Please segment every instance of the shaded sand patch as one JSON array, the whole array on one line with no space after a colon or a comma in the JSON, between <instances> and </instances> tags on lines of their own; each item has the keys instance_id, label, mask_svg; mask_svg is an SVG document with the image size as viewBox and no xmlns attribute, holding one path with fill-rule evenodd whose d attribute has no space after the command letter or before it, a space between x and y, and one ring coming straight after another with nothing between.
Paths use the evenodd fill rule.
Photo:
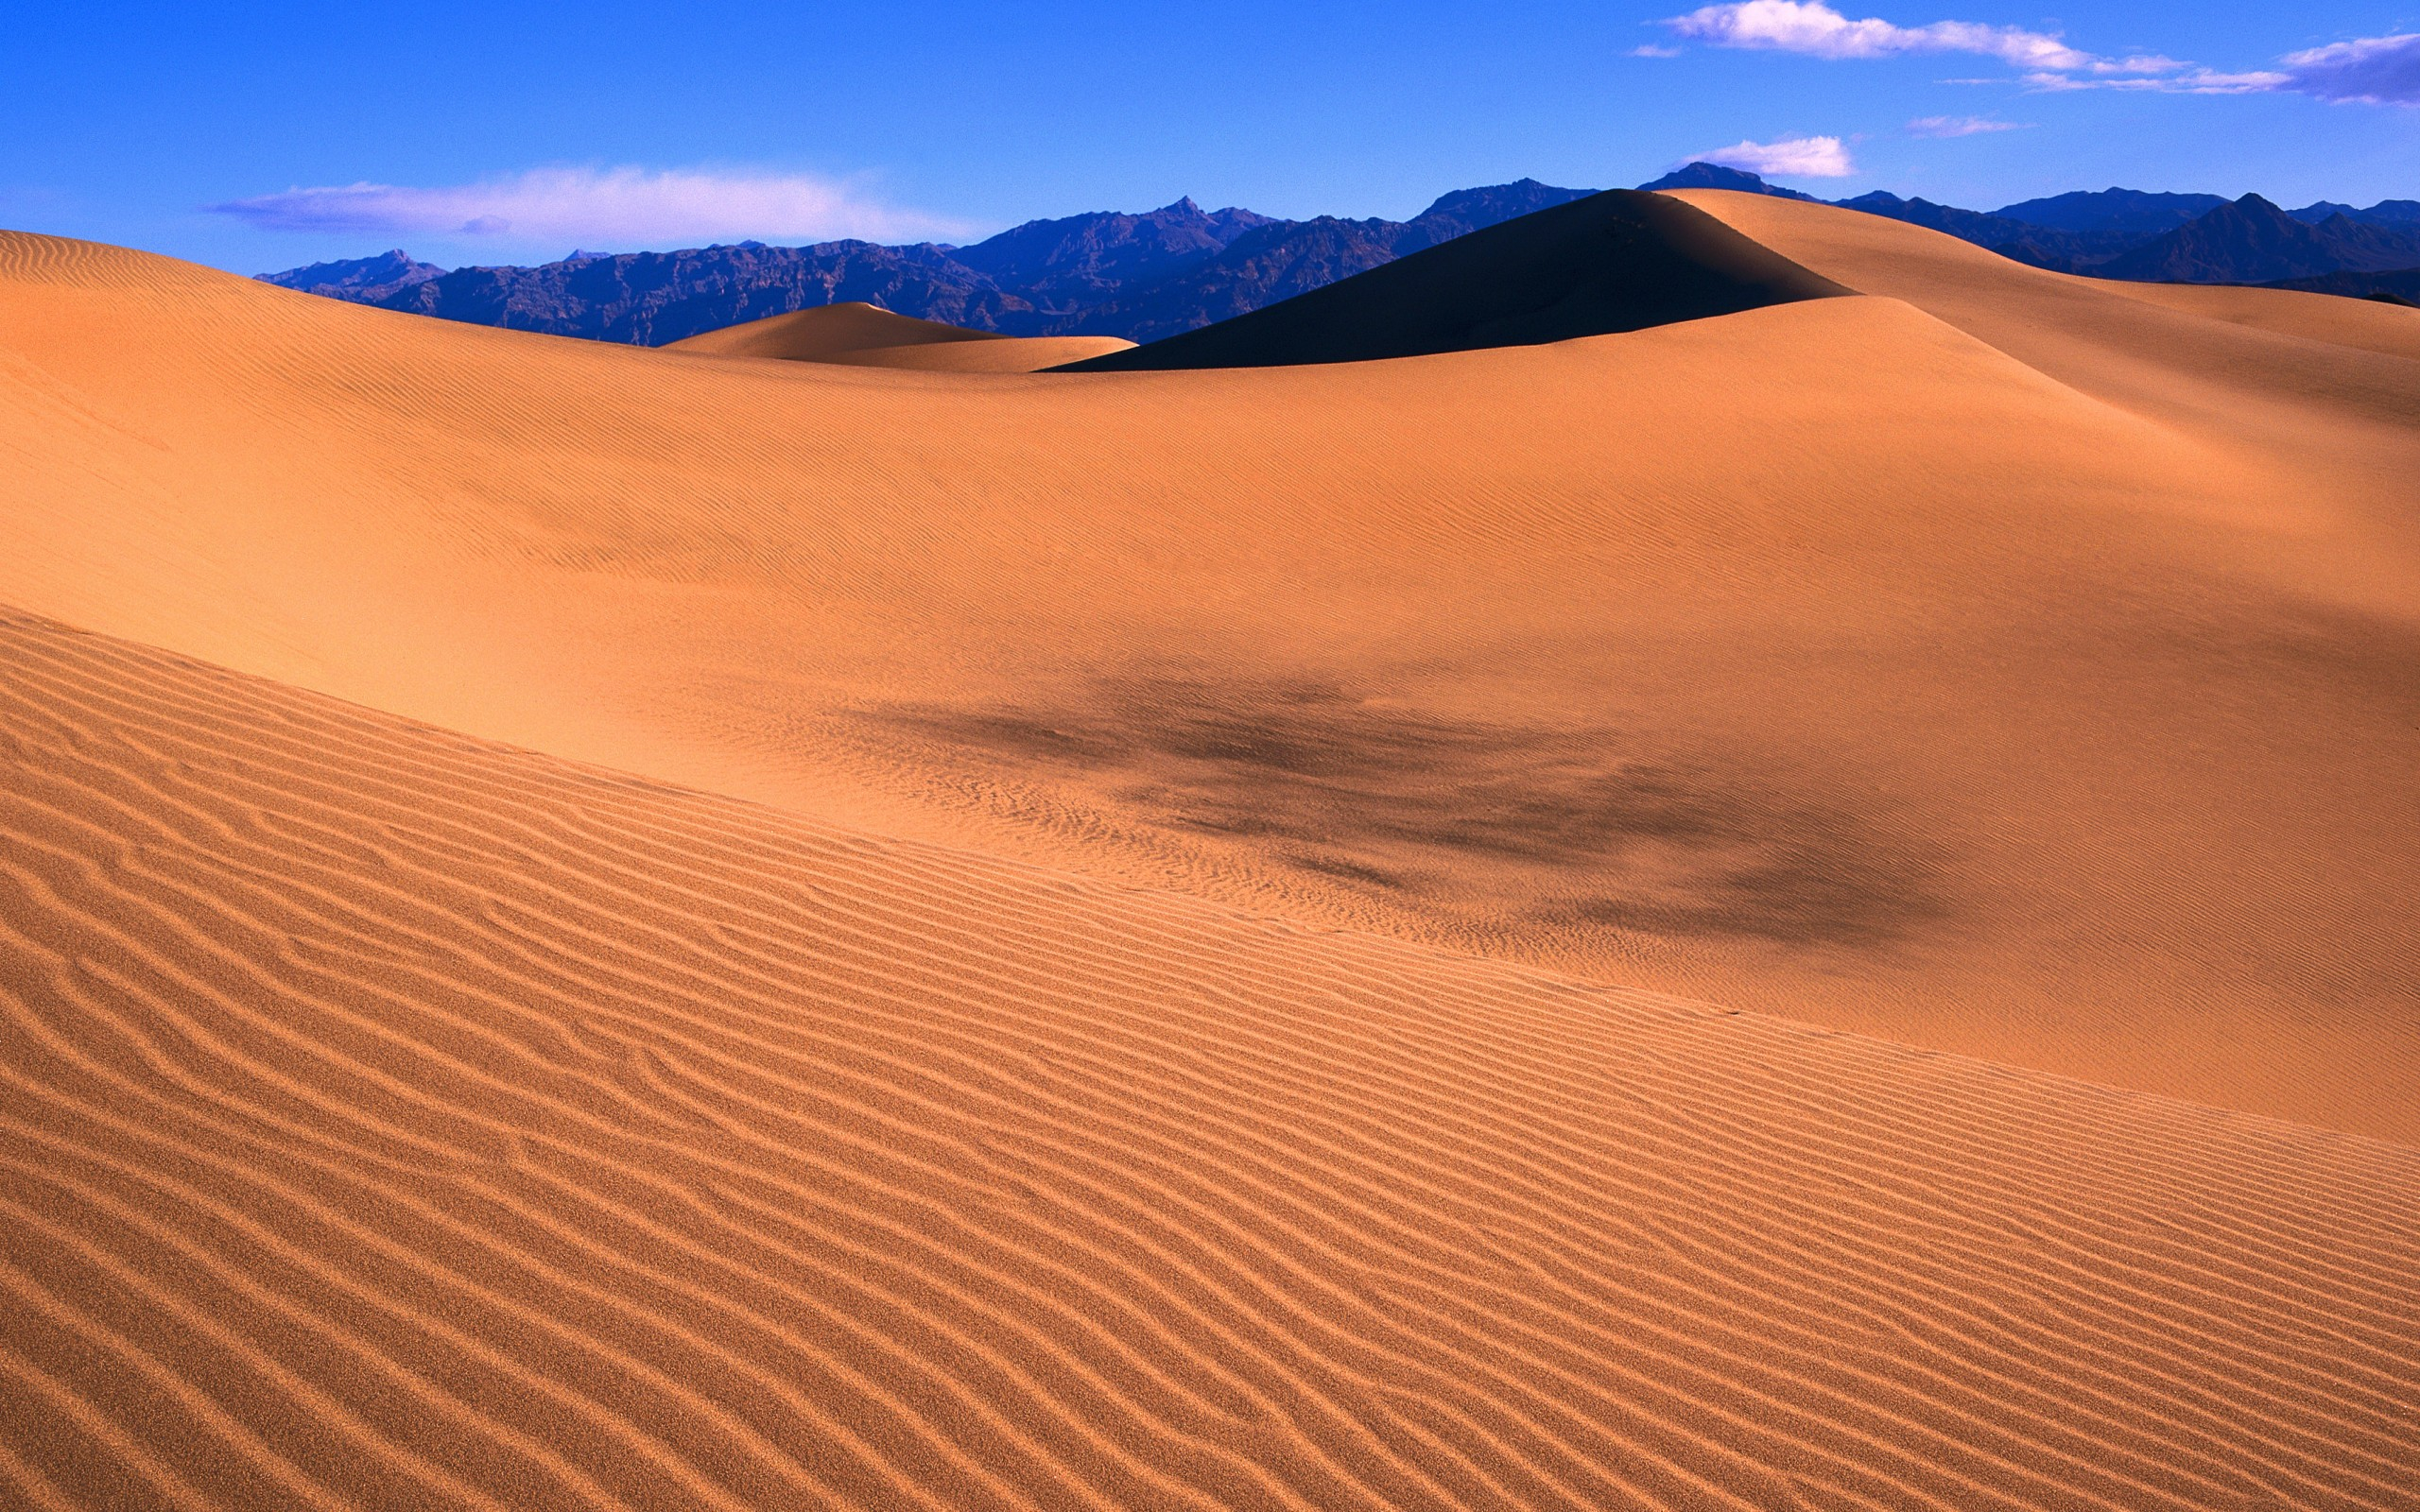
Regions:
<instances>
[{"instance_id":1,"label":"shaded sand patch","mask_svg":"<svg viewBox=\"0 0 2420 1512\"><path fill-rule=\"evenodd\" d=\"M1882 947L1945 914L1924 844L1874 814L1831 809L1821 790L1792 792L1745 760L1657 753L1621 728L1528 727L1461 717L1357 696L1332 684L1164 677L1102 680L1071 704L970 710L911 707L886 712L881 720L948 744L1027 779L1056 769L1115 793L1121 802L1167 829L1262 841L1280 861L1441 916L1553 930L1588 922L1671 935L1736 935L1780 942Z\"/></svg>"}]
</instances>

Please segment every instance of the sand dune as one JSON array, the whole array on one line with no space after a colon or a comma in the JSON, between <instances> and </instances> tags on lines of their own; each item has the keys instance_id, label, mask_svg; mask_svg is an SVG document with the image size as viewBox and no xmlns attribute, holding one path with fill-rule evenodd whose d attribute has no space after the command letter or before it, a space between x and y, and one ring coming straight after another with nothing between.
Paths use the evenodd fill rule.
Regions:
<instances>
[{"instance_id":1,"label":"sand dune","mask_svg":"<svg viewBox=\"0 0 2420 1512\"><path fill-rule=\"evenodd\" d=\"M2264 492L2259 516L2280 539L2280 566L2298 557L2308 565L2302 590L2318 602L2351 597L2407 625L2416 618L2411 559L2420 537L2411 481L2420 461L2420 339L2411 312L2383 304L2276 290L2174 287L2083 279L2031 269L1931 232L1869 217L1742 203L1760 197L1691 192L1682 196L1816 270L1875 294L1903 299L2071 387L2171 427L2208 436L2239 453L2238 466L2280 468L2287 478ZM2344 533L2348 516L2377 535Z\"/></svg>"},{"instance_id":2,"label":"sand dune","mask_svg":"<svg viewBox=\"0 0 2420 1512\"><path fill-rule=\"evenodd\" d=\"M1649 211L1821 293L1617 335L1334 365L1029 374L1045 349L842 308L655 352L475 328L334 303L107 247L0 233L0 1504L48 1507L2411 1507L2420 1476L2420 359L2404 312L2254 291L2135 289L2035 273L1915 229L1824 208L1701 195ZM1311 343L1381 328L1365 286L1291 319ZM1429 308L1405 330L1478 332L1497 317Z\"/></svg>"},{"instance_id":3,"label":"sand dune","mask_svg":"<svg viewBox=\"0 0 2420 1512\"><path fill-rule=\"evenodd\" d=\"M13 614L0 620L0 1499L20 1506L575 1507L2407 1506L2420 1473L2420 1158L2412 1150L1996 1067L848 832L432 729Z\"/></svg>"},{"instance_id":4,"label":"sand dune","mask_svg":"<svg viewBox=\"0 0 2420 1512\"><path fill-rule=\"evenodd\" d=\"M715 355L744 356L858 366L968 372L1030 372L1131 348L1134 343L1115 337L1012 337L903 316L857 301L774 316L669 343L666 349Z\"/></svg>"},{"instance_id":5,"label":"sand dune","mask_svg":"<svg viewBox=\"0 0 2420 1512\"><path fill-rule=\"evenodd\" d=\"M1820 299L1612 337L1338 368L977 378L615 349L354 309L130 253L28 236L0 245L0 441L9 466L0 601L452 728L821 818L2096 1080L2403 1141L2420 1140L2420 963L2409 858L2420 848L2420 726L2410 362L2152 304L1852 214L1752 206L1789 257L1893 298Z\"/></svg>"},{"instance_id":6,"label":"sand dune","mask_svg":"<svg viewBox=\"0 0 2420 1512\"><path fill-rule=\"evenodd\" d=\"M1479 230L1360 274L1209 327L1074 365L1082 371L1126 371L1339 363L1543 343L1624 332L1850 293L1672 198L1632 191L1608 191Z\"/></svg>"},{"instance_id":7,"label":"sand dune","mask_svg":"<svg viewBox=\"0 0 2420 1512\"><path fill-rule=\"evenodd\" d=\"M1022 373L1036 372L1129 350L1135 344L1115 336L1066 335L1009 338L1000 342L908 345L861 349L828 360L856 366L968 373Z\"/></svg>"}]
</instances>

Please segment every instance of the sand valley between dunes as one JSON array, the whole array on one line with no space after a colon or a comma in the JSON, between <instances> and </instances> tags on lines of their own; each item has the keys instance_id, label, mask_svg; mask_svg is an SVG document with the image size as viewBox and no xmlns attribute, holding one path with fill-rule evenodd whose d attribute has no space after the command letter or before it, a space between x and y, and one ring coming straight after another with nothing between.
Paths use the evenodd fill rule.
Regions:
<instances>
[{"instance_id":1,"label":"sand valley between dunes","mask_svg":"<svg viewBox=\"0 0 2420 1512\"><path fill-rule=\"evenodd\" d=\"M1678 195L1824 292L1646 330L1374 361L1152 371L1028 371L1109 349L951 338L860 311L649 351L485 329L336 303L120 249L0 232L0 1504L43 1507L2420 1507L2420 312L2308 294L2103 284L2032 270L1910 225L1772 198Z\"/></svg>"}]
</instances>

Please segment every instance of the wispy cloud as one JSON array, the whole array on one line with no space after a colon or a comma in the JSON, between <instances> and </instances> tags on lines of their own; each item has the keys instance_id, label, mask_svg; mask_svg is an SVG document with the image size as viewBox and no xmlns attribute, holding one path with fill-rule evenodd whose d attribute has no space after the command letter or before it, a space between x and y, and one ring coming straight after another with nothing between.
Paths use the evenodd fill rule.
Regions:
<instances>
[{"instance_id":1,"label":"wispy cloud","mask_svg":"<svg viewBox=\"0 0 2420 1512\"><path fill-rule=\"evenodd\" d=\"M1921 54L1959 53L1996 58L2020 70L2016 81L2038 92L2106 90L2193 94L2298 93L2331 101L2420 106L2420 32L2356 39L2287 55L2270 68L2232 71L2216 69L2149 52L2107 57L2077 48L2057 33L1956 20L1904 26L1879 18L1853 19L1821 0L1739 0L1706 6L1664 22L1677 36L1720 47L1780 51L1830 60L1865 60ZM2002 80L1958 79L1945 82L1990 83Z\"/></svg>"},{"instance_id":2,"label":"wispy cloud","mask_svg":"<svg viewBox=\"0 0 2420 1512\"><path fill-rule=\"evenodd\" d=\"M409 187L363 182L345 186L306 187L209 206L210 210L270 231L415 234L620 247L663 246L717 240L810 241L847 238L902 241L951 235L966 229L936 217L882 204L847 181L793 174L618 169L543 168L462 186Z\"/></svg>"},{"instance_id":3,"label":"wispy cloud","mask_svg":"<svg viewBox=\"0 0 2420 1512\"><path fill-rule=\"evenodd\" d=\"M1909 133L1921 138L1946 139L2028 129L2032 123L2016 123L1974 116L1927 116L1910 120L1906 127Z\"/></svg>"},{"instance_id":4,"label":"wispy cloud","mask_svg":"<svg viewBox=\"0 0 2420 1512\"><path fill-rule=\"evenodd\" d=\"M2139 79L2084 79L2051 74L2030 75L2025 82L2039 90L2114 89L2207 94L2293 93L2339 103L2420 106L2420 32L2347 41L2285 55L2275 68L2233 72L2178 65L2178 70L2162 77Z\"/></svg>"},{"instance_id":5,"label":"wispy cloud","mask_svg":"<svg viewBox=\"0 0 2420 1512\"><path fill-rule=\"evenodd\" d=\"M2178 65L2177 70L2159 77L2086 77L2051 73L2030 74L2021 82L2036 92L2054 93L2092 90L2188 94L2236 94L2277 92L2290 82L2287 75L2271 71L2231 73L2187 65Z\"/></svg>"},{"instance_id":6,"label":"wispy cloud","mask_svg":"<svg viewBox=\"0 0 2420 1512\"><path fill-rule=\"evenodd\" d=\"M2288 81L2283 87L2328 100L2420 107L2420 32L2348 41L2291 54L2282 59Z\"/></svg>"},{"instance_id":7,"label":"wispy cloud","mask_svg":"<svg viewBox=\"0 0 2420 1512\"><path fill-rule=\"evenodd\" d=\"M1786 138L1770 144L1743 140L1734 146L1692 154L1687 161L1699 161L1735 168L1768 177L1797 178L1841 178L1856 173L1850 155L1838 136Z\"/></svg>"},{"instance_id":8,"label":"wispy cloud","mask_svg":"<svg viewBox=\"0 0 2420 1512\"><path fill-rule=\"evenodd\" d=\"M1920 53L1966 53L1992 57L2031 69L2079 70L2090 67L2097 60L2066 44L2057 34L1950 20L1906 27L1875 18L1853 20L1821 0L1743 0L1705 7L1666 22L1678 35L1725 47L1785 51L1829 59L1872 59Z\"/></svg>"},{"instance_id":9,"label":"wispy cloud","mask_svg":"<svg viewBox=\"0 0 2420 1512\"><path fill-rule=\"evenodd\" d=\"M1647 59L1669 59L1681 56L1683 49L1673 46L1651 43L1638 46L1630 51L1629 56Z\"/></svg>"}]
</instances>

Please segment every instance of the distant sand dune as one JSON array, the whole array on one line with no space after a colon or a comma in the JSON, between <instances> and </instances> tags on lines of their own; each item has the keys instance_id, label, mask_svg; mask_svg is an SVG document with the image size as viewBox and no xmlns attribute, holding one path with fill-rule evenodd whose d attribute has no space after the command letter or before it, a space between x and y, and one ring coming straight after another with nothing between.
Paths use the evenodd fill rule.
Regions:
<instances>
[{"instance_id":1,"label":"distant sand dune","mask_svg":"<svg viewBox=\"0 0 2420 1512\"><path fill-rule=\"evenodd\" d=\"M2420 957L2410 856L2420 852L2419 362L2157 305L2131 291L2025 269L1929 232L1842 211L1717 206L1809 267L1881 297L1817 299L1592 340L1340 366L1156 373L968 376L639 351L366 311L110 248L0 237L0 601L451 728L829 820L2064 1074L2369 1134L2420 1143Z\"/></svg>"},{"instance_id":2,"label":"distant sand dune","mask_svg":"<svg viewBox=\"0 0 2420 1512\"><path fill-rule=\"evenodd\" d=\"M94 1507L2408 1507L2420 1473L2420 1153L2085 1085L844 831L459 736L13 613L0 636L0 1502Z\"/></svg>"},{"instance_id":3,"label":"distant sand dune","mask_svg":"<svg viewBox=\"0 0 2420 1512\"><path fill-rule=\"evenodd\" d=\"M771 317L669 343L666 349L707 354L760 357L845 365L965 372L1028 372L1131 348L1134 343L1115 337L1011 337L907 317L863 302L850 301Z\"/></svg>"}]
</instances>

